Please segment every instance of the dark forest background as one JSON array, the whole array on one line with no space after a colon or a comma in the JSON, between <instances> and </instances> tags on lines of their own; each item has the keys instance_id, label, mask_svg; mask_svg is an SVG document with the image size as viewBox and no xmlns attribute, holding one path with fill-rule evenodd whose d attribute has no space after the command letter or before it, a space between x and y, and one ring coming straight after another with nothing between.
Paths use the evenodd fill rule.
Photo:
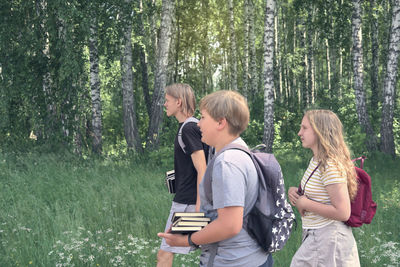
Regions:
<instances>
[{"instance_id":1,"label":"dark forest background","mask_svg":"<svg viewBox=\"0 0 400 267\"><path fill-rule=\"evenodd\" d=\"M194 88L198 100L207 93L222 89L237 90L247 97L251 111L251 124L243 136L252 145L264 142L272 150L300 148L297 133L304 109L315 107L330 108L339 115L345 127L349 144L356 154L378 151L393 156L399 153L400 128L397 89L398 59L400 40L399 0L352 0L291 0L287 1L235 0L220 1L212 0L117 0L113 1L41 0L10 0L0 2L0 144L3 149L17 149L28 150L36 147L51 151L68 149L79 155L133 153L139 155L170 146L177 127L175 120L166 118L163 112L164 86L176 82L188 83Z\"/></svg>"}]
</instances>

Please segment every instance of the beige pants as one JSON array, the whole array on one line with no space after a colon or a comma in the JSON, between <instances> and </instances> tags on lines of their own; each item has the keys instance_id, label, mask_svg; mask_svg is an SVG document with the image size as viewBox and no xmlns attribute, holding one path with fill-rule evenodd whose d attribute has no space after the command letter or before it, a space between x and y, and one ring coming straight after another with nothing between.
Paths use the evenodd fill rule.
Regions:
<instances>
[{"instance_id":1,"label":"beige pants","mask_svg":"<svg viewBox=\"0 0 400 267\"><path fill-rule=\"evenodd\" d=\"M359 267L360 265L357 247L351 228L342 222L336 221L319 229L303 229L302 243L292 259L290 267Z\"/></svg>"}]
</instances>

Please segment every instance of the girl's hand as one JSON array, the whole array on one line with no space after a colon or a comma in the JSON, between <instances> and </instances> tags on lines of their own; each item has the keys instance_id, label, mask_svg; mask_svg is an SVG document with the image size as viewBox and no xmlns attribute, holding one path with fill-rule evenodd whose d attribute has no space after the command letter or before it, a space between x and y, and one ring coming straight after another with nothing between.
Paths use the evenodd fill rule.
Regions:
<instances>
[{"instance_id":1,"label":"girl's hand","mask_svg":"<svg viewBox=\"0 0 400 267\"><path fill-rule=\"evenodd\" d=\"M297 199L301 196L298 193L298 188L296 187L290 187L288 191L288 195L290 203L292 204L290 205L296 206Z\"/></svg>"},{"instance_id":2,"label":"girl's hand","mask_svg":"<svg viewBox=\"0 0 400 267\"><path fill-rule=\"evenodd\" d=\"M164 238L167 244L171 246L184 247L185 247L189 246L188 241L188 235L177 234L173 234L166 232L164 233L157 233L158 237Z\"/></svg>"},{"instance_id":3,"label":"girl's hand","mask_svg":"<svg viewBox=\"0 0 400 267\"><path fill-rule=\"evenodd\" d=\"M296 202L296 207L301 215L301 216L305 216L304 215L306 211L307 202L310 200L305 196L303 195L304 196L299 196Z\"/></svg>"}]
</instances>

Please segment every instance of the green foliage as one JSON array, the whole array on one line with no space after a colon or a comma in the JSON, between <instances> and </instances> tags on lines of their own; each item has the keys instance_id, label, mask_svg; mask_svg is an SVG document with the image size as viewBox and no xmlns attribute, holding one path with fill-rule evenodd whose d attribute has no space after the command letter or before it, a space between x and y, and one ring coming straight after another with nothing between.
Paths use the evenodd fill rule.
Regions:
<instances>
[{"instance_id":1,"label":"green foliage","mask_svg":"<svg viewBox=\"0 0 400 267\"><path fill-rule=\"evenodd\" d=\"M90 91L89 84L88 40L91 18L97 18L102 104L103 150L105 154L126 153L122 115L122 105L120 65L122 33L127 21L132 19L134 27L132 34L134 86L135 103L139 132L145 146L149 117L145 95L151 98L154 79L157 37L159 31L162 1L144 1L140 8L138 1L89 1L51 1L44 6L34 1L2 1L0 5L0 128L0 144L11 148L18 147L22 149L38 145L71 147L75 145L75 137L80 136L84 153L90 153L92 140ZM274 61L275 107L275 149L298 147L297 129L303 110L309 103L304 103L305 90L308 84L306 59L312 56L315 105L331 109L338 112L346 130L348 141L356 154L365 153L365 135L358 125L352 82L351 27L352 1L293 1L277 2L277 41ZM231 83L229 63L231 59L229 28L229 15L227 4L215 0L185 1L176 1L173 37L167 76L169 82L185 82L192 85L198 98L214 90L228 89ZM380 107L381 95L372 95L371 87L372 45L371 37L373 32L372 23L376 20L378 31L378 82L381 86L385 77L391 13L391 1L377 1L374 6L366 0L363 4L363 41L365 74L364 83L367 99L367 108L374 131L379 136L381 112ZM252 121L244 135L250 144L261 143L264 99L263 90L263 46L265 1L257 0L252 2L254 6L256 65L255 73L249 73L258 83L248 95ZM244 42L245 44L244 16L245 0L234 1L234 22L237 45L236 50L238 65L238 86L243 84ZM161 146L170 145L175 131L173 123L165 118L160 141ZM399 151L399 105L395 105L394 130L396 151ZM139 46L146 55L146 65L140 62ZM369 99L378 99L378 106L372 110ZM32 131L37 137L37 143L28 139ZM144 92L144 83L147 79L148 92ZM143 76L143 65L147 66L147 74ZM331 73L328 78L328 59Z\"/></svg>"},{"instance_id":2,"label":"green foliage","mask_svg":"<svg viewBox=\"0 0 400 267\"><path fill-rule=\"evenodd\" d=\"M168 194L163 181L167 163L159 160L159 156L151 155L141 159L134 157L111 157L100 159L77 160L73 154L65 153L52 154L42 153L4 153L0 154L0 207L3 212L0 215L0 236L2 240L0 244L0 266L54 266L58 264L65 266L143 266L154 266L160 242L156 235L158 231L163 231L173 195ZM372 178L373 198L378 203L378 210L372 224L353 230L357 241L362 266L396 266L400 250L397 223L400 219L399 161L380 154L369 156L365 163L365 168ZM306 168L311 155L302 150L280 150L275 153L282 168L286 187L297 186ZM287 266L301 242L301 222L298 218L299 224L284 249L273 255L276 266ZM199 252L185 256L177 256L174 266L198 266ZM164 158L171 157L171 151L160 151Z\"/></svg>"},{"instance_id":3,"label":"green foliage","mask_svg":"<svg viewBox=\"0 0 400 267\"><path fill-rule=\"evenodd\" d=\"M250 147L255 146L262 143L263 138L264 124L259 122L260 121L252 120L249 124L247 128L241 135L241 136L246 142Z\"/></svg>"},{"instance_id":4,"label":"green foliage","mask_svg":"<svg viewBox=\"0 0 400 267\"><path fill-rule=\"evenodd\" d=\"M149 163L153 165L162 167L168 169L166 170L173 169L174 163L174 156L173 158L174 153L174 149L173 144L170 146L164 146L160 148L157 150L149 152L148 159Z\"/></svg>"}]
</instances>

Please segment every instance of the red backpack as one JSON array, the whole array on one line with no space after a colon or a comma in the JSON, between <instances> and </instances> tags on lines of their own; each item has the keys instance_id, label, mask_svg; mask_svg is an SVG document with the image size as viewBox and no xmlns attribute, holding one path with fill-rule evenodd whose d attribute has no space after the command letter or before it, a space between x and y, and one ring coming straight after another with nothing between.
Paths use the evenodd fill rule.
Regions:
<instances>
[{"instance_id":1,"label":"red backpack","mask_svg":"<svg viewBox=\"0 0 400 267\"><path fill-rule=\"evenodd\" d=\"M376 212L377 204L372 200L371 183L371 179L367 172L363 170L364 159L367 157L363 156L353 160L355 162L361 159L360 167L355 167L358 183L358 188L357 195L351 203L351 215L348 221L344 223L352 227L359 227L363 224L370 224Z\"/></svg>"}]
</instances>

